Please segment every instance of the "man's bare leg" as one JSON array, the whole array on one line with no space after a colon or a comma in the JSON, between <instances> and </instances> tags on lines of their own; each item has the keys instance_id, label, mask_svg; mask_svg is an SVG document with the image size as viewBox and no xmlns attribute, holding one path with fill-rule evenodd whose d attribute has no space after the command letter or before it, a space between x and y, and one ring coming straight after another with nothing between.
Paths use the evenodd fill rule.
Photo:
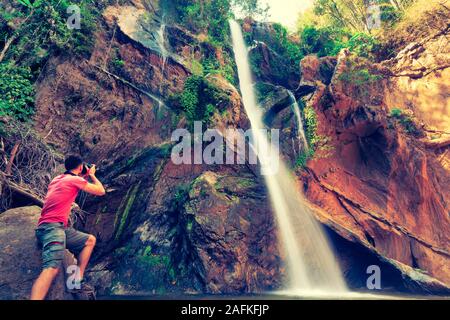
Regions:
<instances>
[{"instance_id":1,"label":"man's bare leg","mask_svg":"<svg viewBox=\"0 0 450 320\"><path fill-rule=\"evenodd\" d=\"M86 242L85 246L82 250L78 256L79 277L78 281L79 280L82 280L84 277L84 273L87 265L89 261L91 255L96 243L96 238L92 235L91 234Z\"/></svg>"},{"instance_id":2,"label":"man's bare leg","mask_svg":"<svg viewBox=\"0 0 450 320\"><path fill-rule=\"evenodd\" d=\"M30 300L43 300L47 294L50 287L54 279L57 275L60 269L51 267L45 269L41 272L39 276L34 283L32 288Z\"/></svg>"}]
</instances>

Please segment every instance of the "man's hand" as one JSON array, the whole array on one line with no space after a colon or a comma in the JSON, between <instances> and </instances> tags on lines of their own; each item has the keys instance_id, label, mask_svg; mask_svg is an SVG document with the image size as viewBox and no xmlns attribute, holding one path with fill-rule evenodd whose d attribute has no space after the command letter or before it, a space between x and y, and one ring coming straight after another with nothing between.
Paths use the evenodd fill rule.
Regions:
<instances>
[{"instance_id":1,"label":"man's hand","mask_svg":"<svg viewBox=\"0 0 450 320\"><path fill-rule=\"evenodd\" d=\"M92 177L93 175L94 177L96 172L96 168L95 164L93 165L89 168L88 175Z\"/></svg>"},{"instance_id":2,"label":"man's hand","mask_svg":"<svg viewBox=\"0 0 450 320\"><path fill-rule=\"evenodd\" d=\"M96 171L96 168L94 164L89 170L88 173L92 181L92 183L87 183L83 190L84 191L91 194L98 196L102 196L106 193L104 188L101 182L97 179L95 175Z\"/></svg>"}]
</instances>

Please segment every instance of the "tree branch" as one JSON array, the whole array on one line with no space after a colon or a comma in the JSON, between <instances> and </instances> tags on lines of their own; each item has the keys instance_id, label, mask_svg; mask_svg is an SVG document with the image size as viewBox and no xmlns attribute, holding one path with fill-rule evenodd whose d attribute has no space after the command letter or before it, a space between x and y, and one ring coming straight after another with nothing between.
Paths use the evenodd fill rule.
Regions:
<instances>
[{"instance_id":1,"label":"tree branch","mask_svg":"<svg viewBox=\"0 0 450 320\"><path fill-rule=\"evenodd\" d=\"M7 175L11 175L12 171L12 166L17 153L20 145L20 141L17 141L14 145L11 152L10 156L5 169L5 174Z\"/></svg>"}]
</instances>

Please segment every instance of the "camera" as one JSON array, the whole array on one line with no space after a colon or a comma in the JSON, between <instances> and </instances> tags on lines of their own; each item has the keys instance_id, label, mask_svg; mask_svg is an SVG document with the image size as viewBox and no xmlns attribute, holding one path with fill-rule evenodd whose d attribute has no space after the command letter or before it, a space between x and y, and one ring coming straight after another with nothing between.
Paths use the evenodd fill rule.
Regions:
<instances>
[{"instance_id":1,"label":"camera","mask_svg":"<svg viewBox=\"0 0 450 320\"><path fill-rule=\"evenodd\" d=\"M82 175L86 175L87 174L89 170L93 165L88 163L84 163L83 166L82 172L81 173Z\"/></svg>"}]
</instances>

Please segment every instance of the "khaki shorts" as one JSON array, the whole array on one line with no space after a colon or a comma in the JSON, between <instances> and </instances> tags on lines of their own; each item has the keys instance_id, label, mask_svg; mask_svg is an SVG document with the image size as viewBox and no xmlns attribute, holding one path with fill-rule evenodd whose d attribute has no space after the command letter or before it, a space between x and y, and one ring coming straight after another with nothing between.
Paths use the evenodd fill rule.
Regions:
<instances>
[{"instance_id":1,"label":"khaki shorts","mask_svg":"<svg viewBox=\"0 0 450 320\"><path fill-rule=\"evenodd\" d=\"M42 249L42 257L43 269L50 268L50 267L57 268L61 266L64 256L64 251L66 248L76 255L85 247L89 234L78 231L73 228L64 228L63 223L43 223L35 230L36 236L39 244Z\"/></svg>"}]
</instances>

